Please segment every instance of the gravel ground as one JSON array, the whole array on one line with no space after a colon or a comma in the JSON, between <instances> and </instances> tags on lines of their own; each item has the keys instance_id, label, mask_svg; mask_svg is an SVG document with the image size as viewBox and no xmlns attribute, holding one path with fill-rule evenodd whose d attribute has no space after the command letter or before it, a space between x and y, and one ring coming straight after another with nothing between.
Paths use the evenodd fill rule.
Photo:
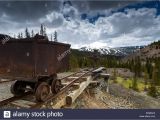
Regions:
<instances>
[{"instance_id":1,"label":"gravel ground","mask_svg":"<svg viewBox=\"0 0 160 120\"><path fill-rule=\"evenodd\" d=\"M0 86L0 101L8 98L13 96L10 92L10 87L12 83L13 82L8 82L4 83L1 83Z\"/></svg>"},{"instance_id":2,"label":"gravel ground","mask_svg":"<svg viewBox=\"0 0 160 120\"><path fill-rule=\"evenodd\" d=\"M134 91L130 89L127 89L121 86L122 85L115 84L111 84L110 87L110 94L114 95L115 96L125 98L129 100L134 102L138 107L139 105L139 108L144 109L160 109L160 103L158 99L151 97L143 93L141 93Z\"/></svg>"},{"instance_id":3,"label":"gravel ground","mask_svg":"<svg viewBox=\"0 0 160 120\"><path fill-rule=\"evenodd\" d=\"M6 83L1 83L0 86L0 101L1 101L8 98L13 96L10 91L10 87L13 82L4 82ZM68 75L72 74L74 72L67 72L63 73L60 73L59 72L58 77L61 78Z\"/></svg>"},{"instance_id":4,"label":"gravel ground","mask_svg":"<svg viewBox=\"0 0 160 120\"><path fill-rule=\"evenodd\" d=\"M88 108L91 109L134 109L139 108L134 102L126 98L118 96L115 96L111 94L106 92L106 87L107 87L105 83L105 81L101 80L101 82L99 86L95 87L91 87L87 88L85 92L82 93L76 101L76 108L81 109L85 109L83 108L88 109Z\"/></svg>"}]
</instances>

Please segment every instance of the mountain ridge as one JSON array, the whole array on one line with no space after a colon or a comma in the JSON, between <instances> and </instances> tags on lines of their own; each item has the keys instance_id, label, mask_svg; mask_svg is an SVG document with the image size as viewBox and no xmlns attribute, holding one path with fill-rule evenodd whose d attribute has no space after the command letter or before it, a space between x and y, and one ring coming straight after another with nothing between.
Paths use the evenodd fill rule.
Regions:
<instances>
[{"instance_id":1,"label":"mountain ridge","mask_svg":"<svg viewBox=\"0 0 160 120\"><path fill-rule=\"evenodd\" d=\"M144 46L128 46L126 47L119 47L113 48L109 47L101 48L97 49L97 48L86 47L82 47L79 49L77 50L82 51L91 52L95 52L95 51L101 54L102 55L109 55L122 56L126 56L130 54L132 54L137 51L141 49L142 48L144 48Z\"/></svg>"}]
</instances>

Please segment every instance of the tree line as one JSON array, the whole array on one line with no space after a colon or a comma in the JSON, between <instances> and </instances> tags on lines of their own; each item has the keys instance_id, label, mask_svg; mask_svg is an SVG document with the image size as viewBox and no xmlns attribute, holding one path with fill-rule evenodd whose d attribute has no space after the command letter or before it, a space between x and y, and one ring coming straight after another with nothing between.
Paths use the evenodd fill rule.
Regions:
<instances>
[{"instance_id":1,"label":"tree line","mask_svg":"<svg viewBox=\"0 0 160 120\"><path fill-rule=\"evenodd\" d=\"M25 38L30 38L35 36L36 34L44 36L48 38L47 32L46 31L46 27L42 24L41 24L39 32L35 33L34 30L29 31L29 30L30 29L26 28L23 34L23 32L18 33L17 37L14 35L14 38L18 38L18 39ZM55 30L53 35L51 34L50 38L51 42L52 40L57 41L57 31L56 32Z\"/></svg>"},{"instance_id":2,"label":"tree line","mask_svg":"<svg viewBox=\"0 0 160 120\"><path fill-rule=\"evenodd\" d=\"M98 54L87 52L75 50L73 50L71 51L70 60L70 69L72 70L76 68L95 67L103 66L107 68L126 68L130 69L130 71L134 73L133 82L131 88L135 90L138 90L137 86L138 78L144 78L145 90L147 90L149 95L156 97L157 95L157 86L160 86L160 58L147 58L146 61L142 61L139 56L134 59L126 61L128 62L121 61L123 60L119 57L108 55L105 56ZM149 86L149 88L146 87Z\"/></svg>"}]
</instances>

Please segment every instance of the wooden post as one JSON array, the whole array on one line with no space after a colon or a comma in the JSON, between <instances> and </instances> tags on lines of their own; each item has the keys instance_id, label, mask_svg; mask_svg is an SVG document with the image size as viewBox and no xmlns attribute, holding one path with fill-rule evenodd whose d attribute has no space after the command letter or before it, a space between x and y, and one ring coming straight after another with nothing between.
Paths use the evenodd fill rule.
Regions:
<instances>
[{"instance_id":1,"label":"wooden post","mask_svg":"<svg viewBox=\"0 0 160 120\"><path fill-rule=\"evenodd\" d=\"M109 77L110 75L109 74L101 73L100 76L103 77L107 85L106 92L109 92Z\"/></svg>"},{"instance_id":2,"label":"wooden post","mask_svg":"<svg viewBox=\"0 0 160 120\"><path fill-rule=\"evenodd\" d=\"M68 95L66 97L66 103L67 105L71 105L76 99L85 89L91 82L92 81L92 77L90 76L89 76L86 81L82 82L80 85L79 89L77 89Z\"/></svg>"},{"instance_id":3,"label":"wooden post","mask_svg":"<svg viewBox=\"0 0 160 120\"><path fill-rule=\"evenodd\" d=\"M52 105L52 108L55 109L59 109L66 104L65 101L64 97L63 99L62 99L59 101L54 105Z\"/></svg>"}]
</instances>

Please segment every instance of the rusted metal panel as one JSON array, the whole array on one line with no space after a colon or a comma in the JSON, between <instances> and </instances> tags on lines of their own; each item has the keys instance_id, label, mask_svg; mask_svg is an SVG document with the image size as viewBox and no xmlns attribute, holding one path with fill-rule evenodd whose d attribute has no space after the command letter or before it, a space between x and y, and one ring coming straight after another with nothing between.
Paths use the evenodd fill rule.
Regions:
<instances>
[{"instance_id":1,"label":"rusted metal panel","mask_svg":"<svg viewBox=\"0 0 160 120\"><path fill-rule=\"evenodd\" d=\"M55 42L47 42L41 41L37 43L37 52L38 50L37 56L38 54L37 59L37 65L38 63L37 73L43 76L47 75L51 75L58 72L63 71L64 71L64 70L69 68L69 52L68 54L63 56L59 59L57 58L62 55L64 55L62 54L66 52L64 51L70 50L70 45L66 44L59 43ZM42 57L43 55L43 59Z\"/></svg>"},{"instance_id":2,"label":"rusted metal panel","mask_svg":"<svg viewBox=\"0 0 160 120\"><path fill-rule=\"evenodd\" d=\"M27 78L33 76L33 67L34 61L32 51L32 42L24 42L12 41L8 41L8 43L3 44L5 45L0 45L0 76L2 77L4 77L2 76L11 78L20 77L20 78L23 77ZM28 55L29 52L29 57Z\"/></svg>"},{"instance_id":3,"label":"rusted metal panel","mask_svg":"<svg viewBox=\"0 0 160 120\"><path fill-rule=\"evenodd\" d=\"M43 76L48 75L49 59L48 61L49 54L53 54L49 52L49 45L47 44L42 43L38 43L37 46L37 61L36 65L37 63L37 68L36 73L38 76L43 75Z\"/></svg>"},{"instance_id":4,"label":"rusted metal panel","mask_svg":"<svg viewBox=\"0 0 160 120\"><path fill-rule=\"evenodd\" d=\"M19 40L15 39L11 39L4 44L0 44L0 77L16 79L36 80L39 76L49 76L63 70L68 69L69 63L69 53L68 53L64 55L65 51L66 51L70 49L70 45L46 40L43 40L35 38L31 38L29 39L23 39ZM60 60L57 58L60 56L63 55Z\"/></svg>"},{"instance_id":5,"label":"rusted metal panel","mask_svg":"<svg viewBox=\"0 0 160 120\"><path fill-rule=\"evenodd\" d=\"M70 47L69 46L65 46L62 44L56 44L54 45L56 48L56 57L57 61L56 59L57 63L57 71L62 71L67 69L68 67L69 69L69 62L68 64L69 56L68 54L70 54ZM64 67L61 67L62 66Z\"/></svg>"}]
</instances>

